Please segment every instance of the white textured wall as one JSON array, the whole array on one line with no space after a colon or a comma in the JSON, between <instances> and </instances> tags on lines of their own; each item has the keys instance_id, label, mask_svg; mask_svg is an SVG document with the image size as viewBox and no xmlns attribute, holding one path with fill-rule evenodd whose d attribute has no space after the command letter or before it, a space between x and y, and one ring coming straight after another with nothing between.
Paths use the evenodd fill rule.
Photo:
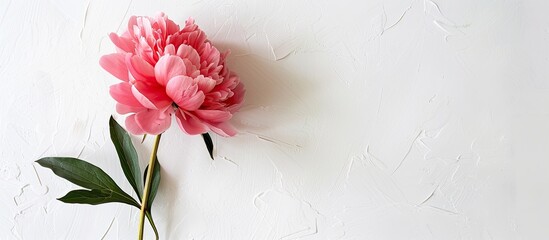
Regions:
<instances>
[{"instance_id":1,"label":"white textured wall","mask_svg":"<svg viewBox=\"0 0 549 240\"><path fill-rule=\"evenodd\" d=\"M191 15L219 48L232 48L229 66L239 73L248 90L245 107L232 121L242 133L229 139L214 136L216 160L210 162L201 138L186 136L174 125L163 137L159 154L164 178L153 210L162 239L549 239L549 24L548 1L445 0L275 1L171 0L167 1L53 0L0 0L0 239L135 239L138 211L123 204L94 206L64 204L54 199L77 187L32 162L42 156L78 156L104 168L130 193L132 188L125 181L108 134L108 117L115 112L113 100L108 96L108 86L118 81L99 67L98 57L115 49L106 34L122 30L130 15L150 15L163 10L180 25ZM135 138L144 166L152 143L152 137L142 144Z\"/></svg>"}]
</instances>

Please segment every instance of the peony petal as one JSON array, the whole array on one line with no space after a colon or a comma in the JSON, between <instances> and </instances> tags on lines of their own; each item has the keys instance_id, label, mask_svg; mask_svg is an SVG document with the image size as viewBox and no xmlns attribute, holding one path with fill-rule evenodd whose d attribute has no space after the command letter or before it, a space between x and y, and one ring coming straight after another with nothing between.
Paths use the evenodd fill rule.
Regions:
<instances>
[{"instance_id":1,"label":"peony petal","mask_svg":"<svg viewBox=\"0 0 549 240\"><path fill-rule=\"evenodd\" d=\"M140 135L145 134L145 131L139 126L135 120L135 114L132 114L127 117L125 121L126 130L135 135Z\"/></svg>"},{"instance_id":2,"label":"peony petal","mask_svg":"<svg viewBox=\"0 0 549 240\"><path fill-rule=\"evenodd\" d=\"M128 31L131 37L136 37L136 33L135 31L137 27L137 16L131 16L128 21Z\"/></svg>"},{"instance_id":3,"label":"peony petal","mask_svg":"<svg viewBox=\"0 0 549 240\"><path fill-rule=\"evenodd\" d=\"M176 76L185 74L186 70L184 63L182 59L176 56L171 56L167 55L161 57L158 61L154 68L155 72L156 79L159 84L163 86L167 86L166 85L170 79Z\"/></svg>"},{"instance_id":4,"label":"peony petal","mask_svg":"<svg viewBox=\"0 0 549 240\"><path fill-rule=\"evenodd\" d=\"M157 62L154 57L156 54L154 50L153 51L154 47L153 45L152 47L145 37L140 37L137 44L135 53L146 61L153 65Z\"/></svg>"},{"instance_id":5,"label":"peony petal","mask_svg":"<svg viewBox=\"0 0 549 240\"><path fill-rule=\"evenodd\" d=\"M140 57L136 55L130 56L132 55L128 55L125 60L128 67L128 69L134 78L139 81L155 82L155 80L154 67L146 61L144 60Z\"/></svg>"},{"instance_id":6,"label":"peony petal","mask_svg":"<svg viewBox=\"0 0 549 240\"><path fill-rule=\"evenodd\" d=\"M105 55L100 58L99 63L101 67L114 76L119 79L127 82L129 80L128 75L128 70L125 61L125 53L115 53L113 54Z\"/></svg>"},{"instance_id":7,"label":"peony petal","mask_svg":"<svg viewBox=\"0 0 549 240\"><path fill-rule=\"evenodd\" d=\"M158 109L150 99L149 99L143 94L134 86L132 86L131 89L132 93L137 100L145 107L149 109Z\"/></svg>"},{"instance_id":8,"label":"peony petal","mask_svg":"<svg viewBox=\"0 0 549 240\"><path fill-rule=\"evenodd\" d=\"M141 17L141 22L140 26L142 30L143 29L144 32L142 33L146 36L152 36L153 32L153 30L151 24L151 23L148 17Z\"/></svg>"},{"instance_id":9,"label":"peony petal","mask_svg":"<svg viewBox=\"0 0 549 240\"><path fill-rule=\"evenodd\" d=\"M237 134L237 130L228 122L224 122L213 125L209 125L209 128L213 131L219 135L226 137L231 137Z\"/></svg>"},{"instance_id":10,"label":"peony petal","mask_svg":"<svg viewBox=\"0 0 549 240\"><path fill-rule=\"evenodd\" d=\"M216 123L228 121L232 116L231 112L219 110L197 110L193 112L197 117L207 122L212 123Z\"/></svg>"},{"instance_id":11,"label":"peony petal","mask_svg":"<svg viewBox=\"0 0 549 240\"><path fill-rule=\"evenodd\" d=\"M177 103L182 101L183 98L185 93L190 87L193 83L193 79L187 76L180 75L174 77L170 79L166 85L166 92L168 96L170 96L173 101Z\"/></svg>"},{"instance_id":12,"label":"peony petal","mask_svg":"<svg viewBox=\"0 0 549 240\"><path fill-rule=\"evenodd\" d=\"M132 88L130 84L126 82L122 82L122 83L111 85L109 91L110 95L119 103L129 106L134 107L143 107L143 103L142 105L135 97L132 92L131 88Z\"/></svg>"},{"instance_id":13,"label":"peony petal","mask_svg":"<svg viewBox=\"0 0 549 240\"><path fill-rule=\"evenodd\" d=\"M135 46L133 42L129 39L122 37L119 36L115 33L111 33L110 32L109 37L116 47L120 49L122 51L128 53L133 53L135 48Z\"/></svg>"},{"instance_id":14,"label":"peony petal","mask_svg":"<svg viewBox=\"0 0 549 240\"><path fill-rule=\"evenodd\" d=\"M234 93L233 96L226 101L228 105L227 110L228 110L232 113L233 113L239 110L242 105L244 99L245 91L244 84L240 83L231 91Z\"/></svg>"},{"instance_id":15,"label":"peony petal","mask_svg":"<svg viewBox=\"0 0 549 240\"><path fill-rule=\"evenodd\" d=\"M158 12L154 17L154 22L156 23L156 27L154 28L158 31L159 29L161 34L162 34L162 38L165 38L166 36L166 25L165 14L162 12Z\"/></svg>"},{"instance_id":16,"label":"peony petal","mask_svg":"<svg viewBox=\"0 0 549 240\"><path fill-rule=\"evenodd\" d=\"M139 107L130 106L119 103L117 103L116 106L116 110L119 114L123 114L134 113L146 110L146 108L141 106Z\"/></svg>"},{"instance_id":17,"label":"peony petal","mask_svg":"<svg viewBox=\"0 0 549 240\"><path fill-rule=\"evenodd\" d=\"M174 22L172 20L168 19L168 17L164 15L163 17L164 17L166 24L166 33L167 35L171 35L177 33L180 29L179 25L178 25Z\"/></svg>"},{"instance_id":18,"label":"peony petal","mask_svg":"<svg viewBox=\"0 0 549 240\"><path fill-rule=\"evenodd\" d=\"M199 90L200 90L206 93L210 92L216 85L216 81L208 77L204 77L202 74L194 79L198 86Z\"/></svg>"},{"instance_id":19,"label":"peony petal","mask_svg":"<svg viewBox=\"0 0 549 240\"><path fill-rule=\"evenodd\" d=\"M177 55L181 57L183 59L188 59L196 68L200 68L200 57L197 51L192 47L188 45L184 44L181 44L177 50Z\"/></svg>"},{"instance_id":20,"label":"peony petal","mask_svg":"<svg viewBox=\"0 0 549 240\"><path fill-rule=\"evenodd\" d=\"M171 104L172 100L166 94L163 87L157 86L151 86L144 84L140 82L136 82L131 88L131 90L136 99L145 107L151 109L158 109L163 108Z\"/></svg>"},{"instance_id":21,"label":"peony petal","mask_svg":"<svg viewBox=\"0 0 549 240\"><path fill-rule=\"evenodd\" d=\"M175 55L175 48L173 44L167 44L169 45L165 46L164 51L164 55Z\"/></svg>"},{"instance_id":22,"label":"peony petal","mask_svg":"<svg viewBox=\"0 0 549 240\"><path fill-rule=\"evenodd\" d=\"M208 129L206 125L205 125L201 122L195 117L191 115L187 114L182 110L177 110L176 113L176 118L177 122L181 129L182 130L186 133L190 135L195 135L204 133L208 131Z\"/></svg>"},{"instance_id":23,"label":"peony petal","mask_svg":"<svg viewBox=\"0 0 549 240\"><path fill-rule=\"evenodd\" d=\"M177 103L178 106L183 109L189 111L194 111L198 109L204 102L205 98L205 96L203 92L199 91L200 92L197 92L191 96L185 99L184 101Z\"/></svg>"},{"instance_id":24,"label":"peony petal","mask_svg":"<svg viewBox=\"0 0 549 240\"><path fill-rule=\"evenodd\" d=\"M156 135L163 133L164 131L168 129L171 123L171 112L173 111L171 107L166 107L168 108L157 110L149 110L140 112L135 115L135 120L139 127L149 134Z\"/></svg>"},{"instance_id":25,"label":"peony petal","mask_svg":"<svg viewBox=\"0 0 549 240\"><path fill-rule=\"evenodd\" d=\"M205 96L202 92L197 91L198 87L192 82L195 81L191 78L186 76L177 76L169 80L166 86L166 92L177 105L184 110L193 111L199 108L202 104L204 102Z\"/></svg>"}]
</instances>

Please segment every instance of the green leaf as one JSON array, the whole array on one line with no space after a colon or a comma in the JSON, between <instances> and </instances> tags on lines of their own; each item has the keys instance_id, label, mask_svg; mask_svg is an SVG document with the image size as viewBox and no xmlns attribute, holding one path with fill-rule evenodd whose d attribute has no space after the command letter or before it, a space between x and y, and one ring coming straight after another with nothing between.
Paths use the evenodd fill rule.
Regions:
<instances>
[{"instance_id":1,"label":"green leaf","mask_svg":"<svg viewBox=\"0 0 549 240\"><path fill-rule=\"evenodd\" d=\"M66 203L88 204L95 205L107 203L118 202L136 206L136 201L128 201L128 198L119 195L110 190L101 190L95 189L89 190L82 189L76 190L71 191L64 196L57 199Z\"/></svg>"},{"instance_id":2,"label":"green leaf","mask_svg":"<svg viewBox=\"0 0 549 240\"><path fill-rule=\"evenodd\" d=\"M204 140L208 151L212 160L214 159L213 155L213 151L214 147L213 142L209 134L210 133L203 133L202 136Z\"/></svg>"},{"instance_id":3,"label":"green leaf","mask_svg":"<svg viewBox=\"0 0 549 240\"><path fill-rule=\"evenodd\" d=\"M142 183L141 172L139 165L138 156L136 151L133 145L130 137L128 133L116 122L112 116L111 117L109 123L110 129L110 133L111 139L115 147L119 157L120 163L126 178L140 199L142 198L143 187Z\"/></svg>"},{"instance_id":4,"label":"green leaf","mask_svg":"<svg viewBox=\"0 0 549 240\"><path fill-rule=\"evenodd\" d=\"M150 212L151 210L152 204L155 198L160 182L161 176L160 172L161 168L158 158L155 158L155 162L153 171L152 180L150 188L149 197L147 204L147 208ZM146 179L147 171L148 173L148 169L149 165L145 169L144 175L143 179Z\"/></svg>"},{"instance_id":5,"label":"green leaf","mask_svg":"<svg viewBox=\"0 0 549 240\"><path fill-rule=\"evenodd\" d=\"M115 183L113 179L109 176L101 169L94 165L79 159L67 157L47 157L35 161L42 166L51 169L56 175L84 188L93 189L87 193L80 191L61 198L68 201L71 199L88 198L96 194L97 198L110 199L116 199L120 202L139 207L139 205L132 197L127 194ZM106 196L110 194L113 196Z\"/></svg>"},{"instance_id":6,"label":"green leaf","mask_svg":"<svg viewBox=\"0 0 549 240\"><path fill-rule=\"evenodd\" d=\"M151 214L150 210L145 212L147 218L155 234L156 238L156 240L160 239L159 238L159 235L156 227Z\"/></svg>"}]
</instances>

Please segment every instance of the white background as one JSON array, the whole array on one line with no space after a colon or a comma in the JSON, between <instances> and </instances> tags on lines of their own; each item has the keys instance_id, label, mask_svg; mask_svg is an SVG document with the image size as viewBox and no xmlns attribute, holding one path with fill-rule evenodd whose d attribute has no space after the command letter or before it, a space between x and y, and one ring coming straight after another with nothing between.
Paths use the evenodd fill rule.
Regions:
<instances>
[{"instance_id":1,"label":"white background","mask_svg":"<svg viewBox=\"0 0 549 240\"><path fill-rule=\"evenodd\" d=\"M228 65L240 75L247 88L246 104L232 121L241 133L232 139L214 136L216 161L210 161L201 137L184 135L174 124L164 135L159 150L163 179L153 211L162 239L549 239L549 22L547 1L433 0L304 1L288 0L274 1L172 0L168 1L52 0L18 1L0 0L0 239L136 239L138 210L116 203L97 206L64 204L54 199L77 187L32 162L44 156L78 156L103 168L128 192L132 192L123 175L108 133L108 117L116 112L107 88L118 81L99 67L99 56L115 51L106 34L123 30L130 15L151 15L163 10L180 25L191 15L220 49L233 49ZM141 145L137 136L134 140L145 166L153 138ZM147 224L148 239L153 237Z\"/></svg>"}]
</instances>

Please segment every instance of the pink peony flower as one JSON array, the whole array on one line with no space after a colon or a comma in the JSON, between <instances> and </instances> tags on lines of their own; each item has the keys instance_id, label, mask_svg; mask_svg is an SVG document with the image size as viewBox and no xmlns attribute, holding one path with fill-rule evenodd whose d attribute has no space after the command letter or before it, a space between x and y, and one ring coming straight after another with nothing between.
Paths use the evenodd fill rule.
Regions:
<instances>
[{"instance_id":1,"label":"pink peony flower","mask_svg":"<svg viewBox=\"0 0 549 240\"><path fill-rule=\"evenodd\" d=\"M155 17L132 16L129 21L128 28L121 36L111 32L109 36L117 48L117 53L102 56L99 62L104 69L123 82L110 86L110 94L117 102L116 109L119 114L129 114L125 121L127 130L134 134L149 134L158 135L165 131L171 124L172 115L175 115L178 124L183 131L190 135L201 134L210 130L222 136L234 136L236 131L229 122L233 113L237 111L242 103L245 91L243 85L237 75L226 67L225 60L229 52L221 53L210 42L203 31L189 18L182 29L164 14L160 13Z\"/></svg>"}]
</instances>

